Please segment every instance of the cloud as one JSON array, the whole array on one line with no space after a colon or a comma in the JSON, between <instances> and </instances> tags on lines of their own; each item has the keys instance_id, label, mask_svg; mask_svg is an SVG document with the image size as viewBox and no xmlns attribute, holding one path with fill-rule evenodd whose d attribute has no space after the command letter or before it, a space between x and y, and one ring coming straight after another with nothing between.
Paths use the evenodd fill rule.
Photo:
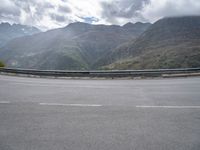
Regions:
<instances>
[{"instance_id":1,"label":"cloud","mask_svg":"<svg viewBox=\"0 0 200 150\"><path fill-rule=\"evenodd\" d=\"M64 13L68 12L66 13L71 13L72 11L70 7L66 6L59 6L58 11L59 9L59 12Z\"/></svg>"},{"instance_id":2,"label":"cloud","mask_svg":"<svg viewBox=\"0 0 200 150\"><path fill-rule=\"evenodd\" d=\"M67 18L61 15L53 14L51 14L51 19L56 21L59 22L64 22L68 19Z\"/></svg>"},{"instance_id":3,"label":"cloud","mask_svg":"<svg viewBox=\"0 0 200 150\"><path fill-rule=\"evenodd\" d=\"M146 5L149 3L149 0L119 0L117 1L111 1L110 3L106 2L102 2L101 4L104 11L102 11L102 17L108 22L116 24L121 24L121 22L119 21L131 20L133 21L134 19L137 20L137 18L142 19L142 16L140 16L139 11L140 10Z\"/></svg>"},{"instance_id":4,"label":"cloud","mask_svg":"<svg viewBox=\"0 0 200 150\"><path fill-rule=\"evenodd\" d=\"M139 21L146 22L153 22L161 18L170 16L193 15L200 15L200 0L1 0L0 11L0 22L4 22L17 23L35 26L43 30L46 30L65 26L70 23L78 21L96 24L117 24L121 25L130 22L135 22Z\"/></svg>"},{"instance_id":5,"label":"cloud","mask_svg":"<svg viewBox=\"0 0 200 150\"><path fill-rule=\"evenodd\" d=\"M17 18L17 16L19 16L21 12L20 11L18 8L12 1L8 0L1 0L0 11L0 19L4 21L10 21L8 22L15 21L19 21Z\"/></svg>"},{"instance_id":6,"label":"cloud","mask_svg":"<svg viewBox=\"0 0 200 150\"><path fill-rule=\"evenodd\" d=\"M49 0L1 0L0 11L0 22L4 22L17 23L29 25L38 27L39 28L45 30L53 28L57 28L63 26L64 26L73 21L72 18L74 17L69 17L71 10L66 1L56 0L55 1Z\"/></svg>"},{"instance_id":7,"label":"cloud","mask_svg":"<svg viewBox=\"0 0 200 150\"><path fill-rule=\"evenodd\" d=\"M82 17L82 19L83 19L85 23L90 23L88 24L96 23L100 20L99 19L94 17Z\"/></svg>"},{"instance_id":8,"label":"cloud","mask_svg":"<svg viewBox=\"0 0 200 150\"><path fill-rule=\"evenodd\" d=\"M154 22L161 18L166 17L176 16L193 15L200 15L200 1L198 0L114 0L110 2L102 2L101 4L103 9L102 14L102 18L106 20L106 22L110 23L111 24L122 24L128 22L128 21L133 22L141 21L144 22Z\"/></svg>"},{"instance_id":9,"label":"cloud","mask_svg":"<svg viewBox=\"0 0 200 150\"><path fill-rule=\"evenodd\" d=\"M199 15L200 15L200 1L198 0L160 0L162 1L156 0L151 0L151 3L142 9L140 12L142 16L152 22L164 17L180 16Z\"/></svg>"}]
</instances>

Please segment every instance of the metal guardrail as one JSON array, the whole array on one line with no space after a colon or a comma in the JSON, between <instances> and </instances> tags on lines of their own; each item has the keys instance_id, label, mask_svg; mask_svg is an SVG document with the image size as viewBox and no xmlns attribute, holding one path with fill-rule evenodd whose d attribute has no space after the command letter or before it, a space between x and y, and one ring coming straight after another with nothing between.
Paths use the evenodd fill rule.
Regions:
<instances>
[{"instance_id":1,"label":"metal guardrail","mask_svg":"<svg viewBox=\"0 0 200 150\"><path fill-rule=\"evenodd\" d=\"M17 74L39 76L43 76L62 77L107 77L111 78L118 77L159 77L163 76L163 74L173 75L174 74L183 74L196 73L200 73L200 68L194 68L174 69L157 69L137 70L107 70L87 71L73 71L53 70L42 70L26 69L22 69L4 68L0 68L0 72L3 73Z\"/></svg>"}]
</instances>

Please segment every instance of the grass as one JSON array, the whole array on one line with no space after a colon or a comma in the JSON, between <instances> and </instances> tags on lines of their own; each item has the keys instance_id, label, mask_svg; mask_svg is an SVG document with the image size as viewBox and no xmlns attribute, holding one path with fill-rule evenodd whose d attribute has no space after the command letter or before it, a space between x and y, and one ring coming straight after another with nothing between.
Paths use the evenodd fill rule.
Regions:
<instances>
[{"instance_id":1,"label":"grass","mask_svg":"<svg viewBox=\"0 0 200 150\"><path fill-rule=\"evenodd\" d=\"M1 60L0 63L0 67L5 67L5 65Z\"/></svg>"}]
</instances>

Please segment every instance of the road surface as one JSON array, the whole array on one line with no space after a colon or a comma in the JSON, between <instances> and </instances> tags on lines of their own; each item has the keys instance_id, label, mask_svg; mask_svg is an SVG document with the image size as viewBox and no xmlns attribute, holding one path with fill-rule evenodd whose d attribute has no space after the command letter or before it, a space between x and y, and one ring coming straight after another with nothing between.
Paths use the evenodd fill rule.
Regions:
<instances>
[{"instance_id":1,"label":"road surface","mask_svg":"<svg viewBox=\"0 0 200 150\"><path fill-rule=\"evenodd\" d=\"M200 78L161 79L141 80L73 80L51 79L29 78L5 76L0 76L0 150L200 150Z\"/></svg>"}]
</instances>

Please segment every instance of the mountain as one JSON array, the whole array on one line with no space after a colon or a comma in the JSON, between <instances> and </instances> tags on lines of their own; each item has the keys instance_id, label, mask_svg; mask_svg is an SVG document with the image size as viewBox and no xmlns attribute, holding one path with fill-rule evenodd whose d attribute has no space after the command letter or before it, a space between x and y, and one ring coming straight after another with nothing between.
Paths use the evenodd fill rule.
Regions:
<instances>
[{"instance_id":1,"label":"mountain","mask_svg":"<svg viewBox=\"0 0 200 150\"><path fill-rule=\"evenodd\" d=\"M200 16L188 16L186 17L177 17L165 18L160 20L155 23L150 27L141 35L137 39L123 44L119 46L115 49L109 52L106 57L99 60L95 65L96 67L101 66L100 68L109 69L139 69L172 68L200 67Z\"/></svg>"},{"instance_id":2,"label":"mountain","mask_svg":"<svg viewBox=\"0 0 200 150\"><path fill-rule=\"evenodd\" d=\"M57 69L61 70L65 69L72 70L77 70L92 69L94 64L101 58L106 56L109 51L115 48L121 44L128 41L135 39L147 29L151 24L142 24L144 23L134 24L130 23L124 26L119 26L113 25L109 26L103 25L93 25L79 22L70 24L64 28L56 29L41 33L15 39L11 41L3 47L0 51L0 59L4 61L8 67L32 68L33 69Z\"/></svg>"},{"instance_id":3,"label":"mountain","mask_svg":"<svg viewBox=\"0 0 200 150\"><path fill-rule=\"evenodd\" d=\"M138 22L134 24L130 22L126 24L122 27L132 33L136 36L142 35L140 34L143 33L145 31L146 31L147 28L150 27L151 24L149 23L144 23Z\"/></svg>"},{"instance_id":4,"label":"mountain","mask_svg":"<svg viewBox=\"0 0 200 150\"><path fill-rule=\"evenodd\" d=\"M29 35L30 35L41 32L40 30L34 27L27 26L23 25L17 24L10 25L9 23L1 23L0 26L0 47L2 47L9 41L15 38L24 36Z\"/></svg>"}]
</instances>

